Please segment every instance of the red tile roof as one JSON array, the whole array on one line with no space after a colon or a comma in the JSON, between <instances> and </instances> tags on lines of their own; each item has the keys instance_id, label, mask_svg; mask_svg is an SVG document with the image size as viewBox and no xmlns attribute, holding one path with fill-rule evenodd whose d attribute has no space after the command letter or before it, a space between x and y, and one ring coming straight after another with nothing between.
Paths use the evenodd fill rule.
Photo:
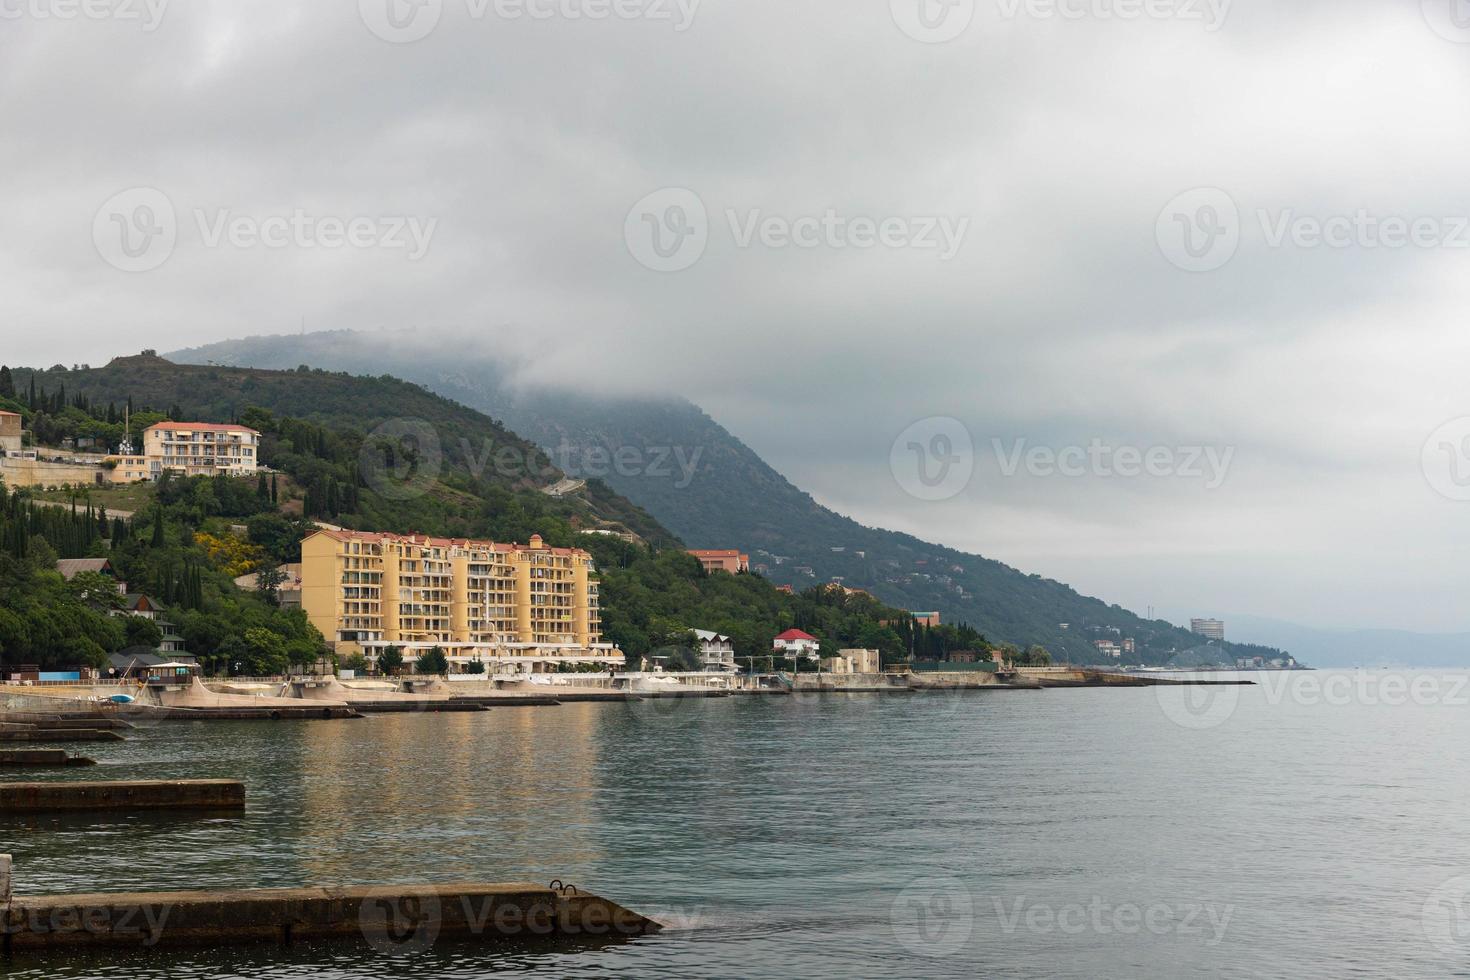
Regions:
<instances>
[{"instance_id":1,"label":"red tile roof","mask_svg":"<svg viewBox=\"0 0 1470 980\"><path fill-rule=\"evenodd\" d=\"M794 641L798 640L817 641L816 637L797 629L790 629L774 638L777 640Z\"/></svg>"},{"instance_id":2,"label":"red tile roof","mask_svg":"<svg viewBox=\"0 0 1470 980\"><path fill-rule=\"evenodd\" d=\"M360 541L378 544L389 542L405 543L411 546L448 548L483 549L506 553L518 550L532 550L534 546L469 539L452 539L413 534L403 535L393 533L324 529L316 532L339 541ZM590 554L580 549L547 547L540 547L533 550L560 555L585 556Z\"/></svg>"},{"instance_id":3,"label":"red tile roof","mask_svg":"<svg viewBox=\"0 0 1470 980\"><path fill-rule=\"evenodd\" d=\"M178 431L240 431L253 433L259 435L258 431L243 425L235 425L203 423L161 422L148 427L145 431L161 430Z\"/></svg>"}]
</instances>

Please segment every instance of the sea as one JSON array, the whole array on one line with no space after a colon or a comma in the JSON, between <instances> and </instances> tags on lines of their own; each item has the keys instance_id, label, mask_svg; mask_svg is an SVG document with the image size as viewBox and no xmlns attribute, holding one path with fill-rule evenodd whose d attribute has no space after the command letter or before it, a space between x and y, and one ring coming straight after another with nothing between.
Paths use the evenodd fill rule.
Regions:
<instances>
[{"instance_id":1,"label":"sea","mask_svg":"<svg viewBox=\"0 0 1470 980\"><path fill-rule=\"evenodd\" d=\"M611 942L542 943L391 941L20 954L3 963L7 978L281 978L555 976L598 977L1065 977L1446 977L1470 972L1470 673L1360 670L1211 675L1257 682L1251 686L805 695L498 708L475 714L398 714L337 721L159 723L134 730L126 742L76 746L99 760L97 768L4 773L4 779L240 778L248 785L244 815L121 815L0 818L0 851L14 855L14 891L24 894L479 881L568 882L664 922L662 934Z\"/></svg>"}]
</instances>

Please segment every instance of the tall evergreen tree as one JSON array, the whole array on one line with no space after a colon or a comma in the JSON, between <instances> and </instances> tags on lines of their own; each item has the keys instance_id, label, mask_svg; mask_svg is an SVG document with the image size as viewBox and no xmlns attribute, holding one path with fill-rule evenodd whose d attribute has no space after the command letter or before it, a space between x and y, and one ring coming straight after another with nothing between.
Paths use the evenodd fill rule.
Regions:
<instances>
[{"instance_id":1,"label":"tall evergreen tree","mask_svg":"<svg viewBox=\"0 0 1470 980\"><path fill-rule=\"evenodd\" d=\"M14 386L14 381L10 369L5 365L0 365L0 396L9 399L14 399L16 394Z\"/></svg>"}]
</instances>

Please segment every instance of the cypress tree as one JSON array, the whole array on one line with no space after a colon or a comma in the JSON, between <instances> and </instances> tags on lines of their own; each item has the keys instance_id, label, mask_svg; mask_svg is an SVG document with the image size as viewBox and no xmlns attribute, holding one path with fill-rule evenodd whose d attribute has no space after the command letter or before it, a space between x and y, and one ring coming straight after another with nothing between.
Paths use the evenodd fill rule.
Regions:
<instances>
[{"instance_id":1,"label":"cypress tree","mask_svg":"<svg viewBox=\"0 0 1470 980\"><path fill-rule=\"evenodd\" d=\"M154 548L162 548L165 543L165 537L163 513L162 506L155 507L152 538L151 545Z\"/></svg>"},{"instance_id":2,"label":"cypress tree","mask_svg":"<svg viewBox=\"0 0 1470 980\"><path fill-rule=\"evenodd\" d=\"M270 485L270 500L272 504L278 504L278 494L277 475L272 473Z\"/></svg>"},{"instance_id":3,"label":"cypress tree","mask_svg":"<svg viewBox=\"0 0 1470 980\"><path fill-rule=\"evenodd\" d=\"M7 365L0 365L0 396L9 399L14 399L16 394L12 375L10 370Z\"/></svg>"}]
</instances>

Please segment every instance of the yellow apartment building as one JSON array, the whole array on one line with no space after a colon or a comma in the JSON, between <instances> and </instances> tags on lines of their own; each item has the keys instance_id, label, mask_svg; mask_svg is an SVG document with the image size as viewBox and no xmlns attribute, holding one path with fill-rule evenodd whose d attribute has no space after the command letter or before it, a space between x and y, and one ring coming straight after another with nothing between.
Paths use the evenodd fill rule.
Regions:
<instances>
[{"instance_id":1,"label":"yellow apartment building","mask_svg":"<svg viewBox=\"0 0 1470 980\"><path fill-rule=\"evenodd\" d=\"M224 474L234 476L254 474L257 468L261 433L246 426L202 423L164 422L148 427L143 433L143 457L147 460L150 478L157 478L164 469L182 472L187 476Z\"/></svg>"},{"instance_id":2,"label":"yellow apartment building","mask_svg":"<svg viewBox=\"0 0 1470 980\"><path fill-rule=\"evenodd\" d=\"M560 662L623 666L623 656L613 646L602 642L598 590L591 554L579 549L549 548L537 535L526 545L342 530L321 530L302 542L302 607L339 656L361 653L372 659L386 646L399 646L408 662L435 646L442 648L453 666L482 660L490 671L543 672Z\"/></svg>"}]
</instances>

